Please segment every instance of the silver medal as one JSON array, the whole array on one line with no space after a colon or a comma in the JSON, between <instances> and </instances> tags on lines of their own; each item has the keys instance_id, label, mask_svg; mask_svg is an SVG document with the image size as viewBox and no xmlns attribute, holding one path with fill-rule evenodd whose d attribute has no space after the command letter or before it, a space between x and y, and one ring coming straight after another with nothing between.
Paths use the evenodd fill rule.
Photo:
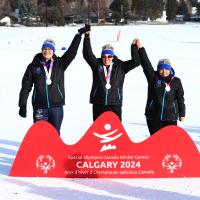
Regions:
<instances>
[{"instance_id":1,"label":"silver medal","mask_svg":"<svg viewBox=\"0 0 200 200\"><path fill-rule=\"evenodd\" d=\"M167 85L166 84L165 89L168 93L170 91L170 87L171 86Z\"/></svg>"},{"instance_id":2,"label":"silver medal","mask_svg":"<svg viewBox=\"0 0 200 200\"><path fill-rule=\"evenodd\" d=\"M47 66L44 64L43 66L45 71L46 79L46 83L47 85L51 85L52 82L50 77L51 77L52 70L53 66L53 59L51 59L49 70L49 71L48 73Z\"/></svg>"},{"instance_id":3,"label":"silver medal","mask_svg":"<svg viewBox=\"0 0 200 200\"><path fill-rule=\"evenodd\" d=\"M47 85L51 85L52 82L51 79L46 79L46 81Z\"/></svg>"},{"instance_id":4,"label":"silver medal","mask_svg":"<svg viewBox=\"0 0 200 200\"><path fill-rule=\"evenodd\" d=\"M106 87L105 85L106 89L110 89L111 88L111 84L110 83L106 83Z\"/></svg>"}]
</instances>

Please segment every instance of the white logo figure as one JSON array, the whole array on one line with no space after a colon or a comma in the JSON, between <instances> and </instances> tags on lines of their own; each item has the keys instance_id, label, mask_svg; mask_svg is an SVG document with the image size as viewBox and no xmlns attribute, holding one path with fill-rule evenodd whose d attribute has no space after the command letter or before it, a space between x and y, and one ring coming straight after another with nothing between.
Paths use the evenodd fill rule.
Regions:
<instances>
[{"instance_id":1,"label":"white logo figure","mask_svg":"<svg viewBox=\"0 0 200 200\"><path fill-rule=\"evenodd\" d=\"M119 129L114 129L116 130L109 132L111 133L102 134L96 133L92 133L97 137L103 139L99 141L101 142L99 143L108 143L113 141L120 137L123 134L121 133L120 133L114 136L111 135L115 134L118 130ZM100 151L100 152L112 149L116 149L116 146L115 145L107 144L109 145L104 144ZM105 130L109 130L111 129L111 125L109 124L105 124L104 127Z\"/></svg>"},{"instance_id":2,"label":"white logo figure","mask_svg":"<svg viewBox=\"0 0 200 200\"><path fill-rule=\"evenodd\" d=\"M36 167L42 171L43 171L43 174L47 174L49 170L55 169L55 160L49 155L41 155L37 158L36 163Z\"/></svg>"},{"instance_id":3,"label":"white logo figure","mask_svg":"<svg viewBox=\"0 0 200 200\"><path fill-rule=\"evenodd\" d=\"M182 161L177 154L172 154L174 155L166 155L162 162L162 165L164 169L169 170L169 173L173 174L175 170L180 169L182 166Z\"/></svg>"}]
</instances>

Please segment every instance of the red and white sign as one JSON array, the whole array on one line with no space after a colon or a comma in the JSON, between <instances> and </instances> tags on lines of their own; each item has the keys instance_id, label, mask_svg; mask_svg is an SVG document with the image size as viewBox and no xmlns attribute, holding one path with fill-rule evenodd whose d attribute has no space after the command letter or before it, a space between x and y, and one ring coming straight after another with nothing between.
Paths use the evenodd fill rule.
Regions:
<instances>
[{"instance_id":1,"label":"red and white sign","mask_svg":"<svg viewBox=\"0 0 200 200\"><path fill-rule=\"evenodd\" d=\"M24 139L17 154L16 158L11 169L10 176L33 177L38 177L83 178L87 177L96 178L163 178L186 177L200 177L200 154L194 143L188 135L182 128L175 126L169 126L162 129L144 141L139 143L135 143L131 141L117 116L110 112L106 112L99 117L80 140L75 145L66 145L61 139L53 126L44 121L37 122L31 127Z\"/></svg>"}]
</instances>

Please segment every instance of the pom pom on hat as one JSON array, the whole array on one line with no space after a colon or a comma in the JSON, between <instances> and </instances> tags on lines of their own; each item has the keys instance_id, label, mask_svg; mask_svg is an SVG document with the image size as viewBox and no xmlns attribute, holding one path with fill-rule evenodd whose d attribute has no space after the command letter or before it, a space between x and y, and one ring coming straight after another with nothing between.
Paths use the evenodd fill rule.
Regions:
<instances>
[{"instance_id":1,"label":"pom pom on hat","mask_svg":"<svg viewBox=\"0 0 200 200\"><path fill-rule=\"evenodd\" d=\"M48 48L52 49L55 54L55 41L51 39L46 39L43 44L42 46L42 50Z\"/></svg>"},{"instance_id":2,"label":"pom pom on hat","mask_svg":"<svg viewBox=\"0 0 200 200\"><path fill-rule=\"evenodd\" d=\"M107 44L103 46L102 49L101 55L107 54L111 54L110 55L114 56L114 53L112 45L108 44Z\"/></svg>"},{"instance_id":3,"label":"pom pom on hat","mask_svg":"<svg viewBox=\"0 0 200 200\"><path fill-rule=\"evenodd\" d=\"M162 69L164 68L169 70L170 72L172 69L172 65L169 59L162 59L160 60L159 61L157 66L157 70Z\"/></svg>"}]
</instances>

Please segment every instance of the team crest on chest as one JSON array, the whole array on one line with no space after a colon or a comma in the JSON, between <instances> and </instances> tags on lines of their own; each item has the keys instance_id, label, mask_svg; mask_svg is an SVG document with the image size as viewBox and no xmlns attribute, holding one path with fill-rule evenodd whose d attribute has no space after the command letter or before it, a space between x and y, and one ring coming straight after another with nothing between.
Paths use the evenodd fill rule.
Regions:
<instances>
[{"instance_id":1,"label":"team crest on chest","mask_svg":"<svg viewBox=\"0 0 200 200\"><path fill-rule=\"evenodd\" d=\"M162 81L163 80L157 80L156 86L159 87L161 87Z\"/></svg>"},{"instance_id":2,"label":"team crest on chest","mask_svg":"<svg viewBox=\"0 0 200 200\"><path fill-rule=\"evenodd\" d=\"M34 71L36 74L41 74L42 72L41 68L40 67L36 67Z\"/></svg>"}]
</instances>

